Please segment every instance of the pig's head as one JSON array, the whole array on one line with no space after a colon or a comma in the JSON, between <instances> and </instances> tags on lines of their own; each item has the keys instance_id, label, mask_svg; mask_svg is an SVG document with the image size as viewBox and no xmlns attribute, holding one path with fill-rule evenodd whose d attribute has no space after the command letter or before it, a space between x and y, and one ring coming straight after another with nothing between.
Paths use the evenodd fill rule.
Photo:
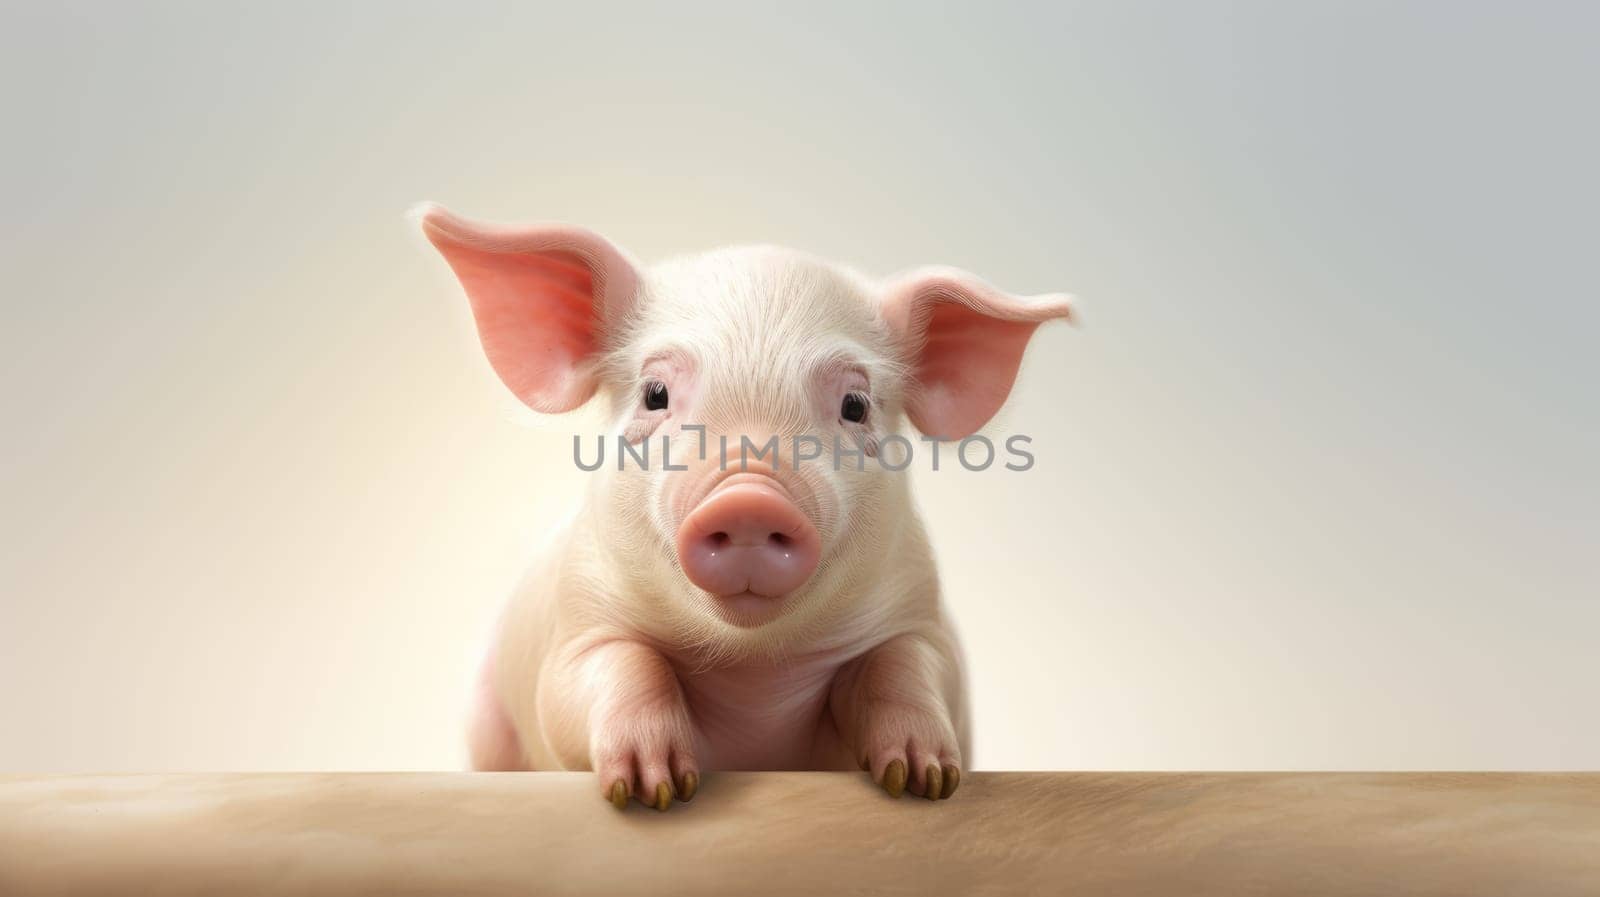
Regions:
<instances>
[{"instance_id":1,"label":"pig's head","mask_svg":"<svg viewBox=\"0 0 1600 897\"><path fill-rule=\"evenodd\" d=\"M599 533L630 587L648 603L639 613L668 621L680 637L732 647L781 641L780 634L813 628L860 596L884 563L896 527L915 526L905 479L876 460L883 441L907 418L925 434L951 439L972 435L996 413L1011 388L1027 342L1040 322L1070 315L1066 296L1012 297L961 271L928 268L881 284L804 254L768 247L720 250L643 269L592 231L560 225L501 226L472 222L430 205L420 211L421 226L465 287L485 353L500 378L524 403L541 412L564 413L600 396L614 428L593 509ZM616 469L617 435L648 457Z\"/></svg>"}]
</instances>

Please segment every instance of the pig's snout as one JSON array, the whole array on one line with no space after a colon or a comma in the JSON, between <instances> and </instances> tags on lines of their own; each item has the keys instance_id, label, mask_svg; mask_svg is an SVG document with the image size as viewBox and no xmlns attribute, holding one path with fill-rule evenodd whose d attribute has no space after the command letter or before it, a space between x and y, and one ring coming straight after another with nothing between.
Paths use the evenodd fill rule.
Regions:
<instances>
[{"instance_id":1,"label":"pig's snout","mask_svg":"<svg viewBox=\"0 0 1600 897\"><path fill-rule=\"evenodd\" d=\"M717 486L685 518L678 531L676 545L681 568L693 584L721 598L752 595L764 598L778 598L801 587L815 571L820 555L820 539L814 526L776 479L761 474L736 474Z\"/></svg>"}]
</instances>

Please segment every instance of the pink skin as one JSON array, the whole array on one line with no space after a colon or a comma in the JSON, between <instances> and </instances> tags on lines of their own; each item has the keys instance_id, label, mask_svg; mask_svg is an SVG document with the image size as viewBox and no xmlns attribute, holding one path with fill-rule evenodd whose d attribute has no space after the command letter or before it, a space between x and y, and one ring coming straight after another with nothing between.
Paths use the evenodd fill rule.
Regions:
<instances>
[{"instance_id":1,"label":"pink skin","mask_svg":"<svg viewBox=\"0 0 1600 897\"><path fill-rule=\"evenodd\" d=\"M687 458L688 425L706 425L711 437L744 431L819 433L856 442L869 456L904 415L925 433L959 439L987 423L1007 396L1030 335L1041 322L1069 315L1064 296L1014 297L961 272L930 268L875 289L792 253L759 250L643 272L602 237L576 227L480 225L431 206L419 214L424 232L449 262L468 295L486 355L505 384L537 411L566 411L601 393L619 410L618 431L631 443L673 441L676 471L628 474L602 470L585 511L559 533L508 605L478 682L470 741L473 766L480 769L593 769L603 796L620 806L633 798L659 808L694 796L702 769L866 769L885 790L945 799L955 791L969 738L961 656L940 602L934 562L904 480L738 460L713 449L705 458ZM844 420L840 400L853 392L870 398L869 417ZM651 382L663 385L672 398L666 407L646 407L640 397Z\"/></svg>"}]
</instances>

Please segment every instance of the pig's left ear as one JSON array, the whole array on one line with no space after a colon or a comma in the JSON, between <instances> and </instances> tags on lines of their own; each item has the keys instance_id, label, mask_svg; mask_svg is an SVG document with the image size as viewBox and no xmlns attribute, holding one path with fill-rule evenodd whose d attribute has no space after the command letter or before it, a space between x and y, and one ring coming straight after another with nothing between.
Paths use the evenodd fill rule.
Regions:
<instances>
[{"instance_id":1,"label":"pig's left ear","mask_svg":"<svg viewBox=\"0 0 1600 897\"><path fill-rule=\"evenodd\" d=\"M624 318L635 302L639 282L635 267L615 246L593 232L566 225L503 226L469 220L427 203L414 212L424 232L452 268L469 298L481 343L494 370L513 393L535 410L554 413L572 410L587 401L598 388L597 368L604 335Z\"/></svg>"},{"instance_id":2,"label":"pig's left ear","mask_svg":"<svg viewBox=\"0 0 1600 897\"><path fill-rule=\"evenodd\" d=\"M1004 293L965 271L942 268L920 270L889 282L882 299L882 314L899 340L914 381L907 393L906 409L914 425L925 434L948 439L961 439L978 431L997 413L1010 392L1028 341L1039 324L1057 318L1072 320L1070 298L1062 293L1025 297Z\"/></svg>"}]
</instances>

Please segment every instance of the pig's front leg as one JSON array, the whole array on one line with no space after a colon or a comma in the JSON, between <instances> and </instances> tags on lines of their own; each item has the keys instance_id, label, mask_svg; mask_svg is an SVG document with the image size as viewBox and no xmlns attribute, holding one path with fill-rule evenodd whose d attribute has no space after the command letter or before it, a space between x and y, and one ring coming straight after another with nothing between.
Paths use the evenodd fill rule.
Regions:
<instances>
[{"instance_id":1,"label":"pig's front leg","mask_svg":"<svg viewBox=\"0 0 1600 897\"><path fill-rule=\"evenodd\" d=\"M693 797L700 781L694 752L694 733L679 682L669 663L653 647L626 639L591 639L570 645L553 656L539 689L539 719L548 743L568 769L590 768L597 772L603 795L621 810L632 796L659 810L667 810L674 796L686 802Z\"/></svg>"},{"instance_id":2,"label":"pig's front leg","mask_svg":"<svg viewBox=\"0 0 1600 897\"><path fill-rule=\"evenodd\" d=\"M901 636L884 643L842 668L835 680L829 701L836 726L862 768L894 798L907 789L931 800L949 798L959 785L961 764L960 740L952 716L960 697L960 672L951 641L941 633Z\"/></svg>"}]
</instances>

